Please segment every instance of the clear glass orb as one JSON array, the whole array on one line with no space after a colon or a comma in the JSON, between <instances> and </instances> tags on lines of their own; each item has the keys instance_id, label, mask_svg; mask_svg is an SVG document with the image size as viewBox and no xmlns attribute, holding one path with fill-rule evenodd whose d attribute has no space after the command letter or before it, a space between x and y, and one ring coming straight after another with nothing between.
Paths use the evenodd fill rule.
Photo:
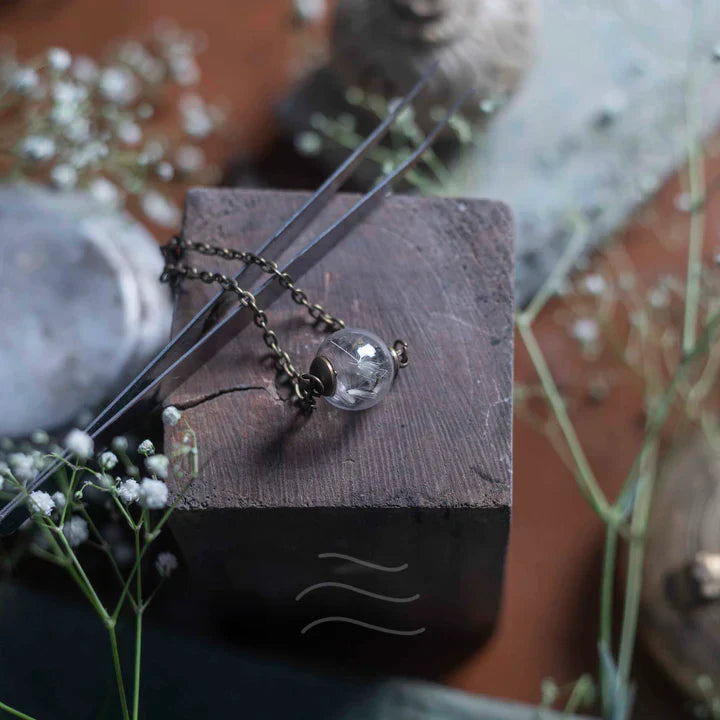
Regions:
<instances>
[{"instance_id":1,"label":"clear glass orb","mask_svg":"<svg viewBox=\"0 0 720 720\"><path fill-rule=\"evenodd\" d=\"M344 410L364 410L377 404L389 391L394 381L395 367L392 353L386 344L374 334L364 330L346 328L332 334L322 344L318 350L317 356L323 356L329 360L336 372L336 387L333 395L325 398L331 405Z\"/></svg>"}]
</instances>

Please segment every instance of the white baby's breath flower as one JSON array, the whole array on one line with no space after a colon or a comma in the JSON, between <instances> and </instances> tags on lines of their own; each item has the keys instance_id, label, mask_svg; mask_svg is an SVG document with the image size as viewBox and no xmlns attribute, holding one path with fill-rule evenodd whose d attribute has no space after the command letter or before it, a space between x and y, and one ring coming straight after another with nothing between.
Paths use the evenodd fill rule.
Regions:
<instances>
[{"instance_id":1,"label":"white baby's breath flower","mask_svg":"<svg viewBox=\"0 0 720 720\"><path fill-rule=\"evenodd\" d=\"M59 126L63 127L71 125L78 116L78 110L75 105L67 104L60 104L53 107L50 115L52 122Z\"/></svg>"},{"instance_id":2,"label":"white baby's breath flower","mask_svg":"<svg viewBox=\"0 0 720 720\"><path fill-rule=\"evenodd\" d=\"M8 461L14 476L20 483L26 483L34 478L36 473L35 460L32 455L21 453L13 453L8 456Z\"/></svg>"},{"instance_id":3,"label":"white baby's breath flower","mask_svg":"<svg viewBox=\"0 0 720 720\"><path fill-rule=\"evenodd\" d=\"M165 455L159 454L147 458L145 464L148 471L160 478L164 479L168 476L169 460Z\"/></svg>"},{"instance_id":4,"label":"white baby's breath flower","mask_svg":"<svg viewBox=\"0 0 720 720\"><path fill-rule=\"evenodd\" d=\"M115 482L114 478L109 474L104 472L96 475L97 484L105 489L109 489L114 486Z\"/></svg>"},{"instance_id":5,"label":"white baby's breath flower","mask_svg":"<svg viewBox=\"0 0 720 720\"><path fill-rule=\"evenodd\" d=\"M659 286L648 292L647 297L648 303L654 308L659 309L667 307L670 302L670 294L667 288L663 286Z\"/></svg>"},{"instance_id":6,"label":"white baby's breath flower","mask_svg":"<svg viewBox=\"0 0 720 720\"><path fill-rule=\"evenodd\" d=\"M593 274L585 276L583 283L585 291L591 295L601 295L604 291L606 287L606 283L604 277L599 274Z\"/></svg>"},{"instance_id":7,"label":"white baby's breath flower","mask_svg":"<svg viewBox=\"0 0 720 720\"><path fill-rule=\"evenodd\" d=\"M177 149L175 158L178 169L182 172L188 174L194 173L200 170L203 166L205 162L205 153L201 148L191 145L184 145Z\"/></svg>"},{"instance_id":8,"label":"white baby's breath flower","mask_svg":"<svg viewBox=\"0 0 720 720\"><path fill-rule=\"evenodd\" d=\"M66 499L65 494L60 491L56 491L51 497L54 503L57 510L62 511L66 504Z\"/></svg>"},{"instance_id":9,"label":"white baby's breath flower","mask_svg":"<svg viewBox=\"0 0 720 720\"><path fill-rule=\"evenodd\" d=\"M91 135L91 127L89 118L76 113L70 122L63 126L62 131L66 138L72 142L78 144L89 142ZM77 155L76 160L83 158Z\"/></svg>"},{"instance_id":10,"label":"white baby's breath flower","mask_svg":"<svg viewBox=\"0 0 720 720\"><path fill-rule=\"evenodd\" d=\"M138 124L130 121L123 121L117 127L117 135L119 140L126 145L137 145L142 139L142 130Z\"/></svg>"},{"instance_id":11,"label":"white baby's breath flower","mask_svg":"<svg viewBox=\"0 0 720 720\"><path fill-rule=\"evenodd\" d=\"M589 318L580 318L573 323L572 330L572 336L584 343L591 343L596 341L599 336L599 326L596 320Z\"/></svg>"},{"instance_id":12,"label":"white baby's breath flower","mask_svg":"<svg viewBox=\"0 0 720 720\"><path fill-rule=\"evenodd\" d=\"M37 72L31 68L25 67L21 67L14 72L11 79L11 86L14 91L23 94L28 94L37 88L39 84L39 78Z\"/></svg>"},{"instance_id":13,"label":"white baby's breath flower","mask_svg":"<svg viewBox=\"0 0 720 720\"><path fill-rule=\"evenodd\" d=\"M57 72L64 72L70 67L72 60L70 53L66 49L56 47L48 49L47 53L47 57L50 67Z\"/></svg>"},{"instance_id":14,"label":"white baby's breath flower","mask_svg":"<svg viewBox=\"0 0 720 720\"><path fill-rule=\"evenodd\" d=\"M149 102L144 102L139 105L136 110L136 113L138 117L144 120L147 120L153 117L154 113L154 108Z\"/></svg>"},{"instance_id":15,"label":"white baby's breath flower","mask_svg":"<svg viewBox=\"0 0 720 720\"><path fill-rule=\"evenodd\" d=\"M109 451L105 451L100 455L99 459L99 463L101 468L106 471L111 470L116 466L118 462L118 458L114 453Z\"/></svg>"},{"instance_id":16,"label":"white baby's breath flower","mask_svg":"<svg viewBox=\"0 0 720 720\"><path fill-rule=\"evenodd\" d=\"M175 172L172 164L166 161L164 161L159 163L155 169L157 174L160 179L167 182L171 181L174 177Z\"/></svg>"},{"instance_id":17,"label":"white baby's breath flower","mask_svg":"<svg viewBox=\"0 0 720 720\"><path fill-rule=\"evenodd\" d=\"M98 177L89 183L88 188L91 195L97 202L106 207L111 208L116 208L120 200L120 192L115 184L104 178Z\"/></svg>"},{"instance_id":18,"label":"white baby's breath flower","mask_svg":"<svg viewBox=\"0 0 720 720\"><path fill-rule=\"evenodd\" d=\"M55 506L53 499L49 494L43 491L34 491L29 496L28 502L31 512L47 516L51 514Z\"/></svg>"},{"instance_id":19,"label":"white baby's breath flower","mask_svg":"<svg viewBox=\"0 0 720 720\"><path fill-rule=\"evenodd\" d=\"M197 95L191 93L187 93L180 98L178 105L183 121L183 128L188 135L197 138L204 138L212 133L215 124L211 113L202 98Z\"/></svg>"},{"instance_id":20,"label":"white baby's breath flower","mask_svg":"<svg viewBox=\"0 0 720 720\"><path fill-rule=\"evenodd\" d=\"M40 162L51 159L55 155L56 149L55 141L51 138L43 135L29 135L22 140L19 146L19 151L22 156L29 160Z\"/></svg>"},{"instance_id":21,"label":"white baby's breath flower","mask_svg":"<svg viewBox=\"0 0 720 720\"><path fill-rule=\"evenodd\" d=\"M169 59L170 70L175 80L179 85L188 86L194 85L199 81L201 74L199 67L192 55L186 54L174 53Z\"/></svg>"},{"instance_id":22,"label":"white baby's breath flower","mask_svg":"<svg viewBox=\"0 0 720 720\"><path fill-rule=\"evenodd\" d=\"M179 224L181 217L181 212L179 208L160 192L153 190L149 190L142 195L140 199L141 208L148 218L155 223L164 227L173 228Z\"/></svg>"},{"instance_id":23,"label":"white baby's breath flower","mask_svg":"<svg viewBox=\"0 0 720 720\"><path fill-rule=\"evenodd\" d=\"M87 85L94 83L98 75L98 67L94 60L86 56L77 56L74 60L72 66L71 73L76 80Z\"/></svg>"},{"instance_id":24,"label":"white baby's breath flower","mask_svg":"<svg viewBox=\"0 0 720 720\"><path fill-rule=\"evenodd\" d=\"M32 433L31 439L33 443L37 445L45 445L49 443L49 436L47 432L43 430L37 430Z\"/></svg>"},{"instance_id":25,"label":"white baby's breath flower","mask_svg":"<svg viewBox=\"0 0 720 720\"><path fill-rule=\"evenodd\" d=\"M71 154L70 161L76 168L83 168L92 165L97 165L108 155L109 151L107 144L98 140L92 140L77 149ZM89 188L92 195L95 184L102 178L99 178L90 184ZM113 185L107 181L109 185Z\"/></svg>"},{"instance_id":26,"label":"white baby's breath flower","mask_svg":"<svg viewBox=\"0 0 720 720\"><path fill-rule=\"evenodd\" d=\"M160 509L164 507L167 502L168 496L168 487L163 481L150 478L144 478L140 484L139 495L140 501L143 506L149 509Z\"/></svg>"},{"instance_id":27,"label":"white baby's breath flower","mask_svg":"<svg viewBox=\"0 0 720 720\"><path fill-rule=\"evenodd\" d=\"M115 436L111 442L111 446L115 452L122 453L128 450L128 442L126 438L122 436Z\"/></svg>"},{"instance_id":28,"label":"white baby's breath flower","mask_svg":"<svg viewBox=\"0 0 720 720\"><path fill-rule=\"evenodd\" d=\"M94 442L90 436L83 431L76 428L70 431L65 438L65 447L74 455L83 460L88 458L93 454L94 446Z\"/></svg>"},{"instance_id":29,"label":"white baby's breath flower","mask_svg":"<svg viewBox=\"0 0 720 720\"><path fill-rule=\"evenodd\" d=\"M155 448L151 440L145 438L138 447L138 452L146 457L151 455L155 453Z\"/></svg>"},{"instance_id":30,"label":"white baby's breath flower","mask_svg":"<svg viewBox=\"0 0 720 720\"><path fill-rule=\"evenodd\" d=\"M74 515L65 522L62 531L71 547L77 547L88 539L89 535L88 525L85 519L78 515Z\"/></svg>"},{"instance_id":31,"label":"white baby's breath flower","mask_svg":"<svg viewBox=\"0 0 720 720\"><path fill-rule=\"evenodd\" d=\"M322 139L317 133L310 131L306 131L297 134L294 139L294 145L298 152L304 155L309 156L317 155L322 148Z\"/></svg>"},{"instance_id":32,"label":"white baby's breath flower","mask_svg":"<svg viewBox=\"0 0 720 720\"><path fill-rule=\"evenodd\" d=\"M165 425L172 426L176 426L180 420L182 416L181 412L174 406L169 406L163 410L162 415L162 421Z\"/></svg>"},{"instance_id":33,"label":"white baby's breath flower","mask_svg":"<svg viewBox=\"0 0 720 720\"><path fill-rule=\"evenodd\" d=\"M83 86L73 82L65 80L55 83L52 89L52 93L54 101L59 104L70 105L77 105L83 102L87 99L88 95L87 89Z\"/></svg>"},{"instance_id":34,"label":"white baby's breath flower","mask_svg":"<svg viewBox=\"0 0 720 720\"><path fill-rule=\"evenodd\" d=\"M156 569L159 575L164 578L170 577L170 576L177 568L179 563L176 556L170 552L163 552L158 554L155 564Z\"/></svg>"},{"instance_id":35,"label":"white baby's breath flower","mask_svg":"<svg viewBox=\"0 0 720 720\"><path fill-rule=\"evenodd\" d=\"M136 78L131 71L126 68L117 66L104 69L101 73L99 81L99 88L101 93L106 99L119 105L126 105L131 103L137 97L138 91L138 86Z\"/></svg>"},{"instance_id":36,"label":"white baby's breath flower","mask_svg":"<svg viewBox=\"0 0 720 720\"><path fill-rule=\"evenodd\" d=\"M68 190L73 188L77 182L77 172L73 166L67 163L63 163L55 166L50 173L50 178L53 185L59 190Z\"/></svg>"},{"instance_id":37,"label":"white baby's breath flower","mask_svg":"<svg viewBox=\"0 0 720 720\"><path fill-rule=\"evenodd\" d=\"M318 22L325 17L327 10L326 0L294 0L295 11L300 20L307 23Z\"/></svg>"},{"instance_id":38,"label":"white baby's breath flower","mask_svg":"<svg viewBox=\"0 0 720 720\"><path fill-rule=\"evenodd\" d=\"M126 503L129 504L138 500L139 498L139 494L140 486L136 480L130 478L118 484L118 495L121 500Z\"/></svg>"}]
</instances>

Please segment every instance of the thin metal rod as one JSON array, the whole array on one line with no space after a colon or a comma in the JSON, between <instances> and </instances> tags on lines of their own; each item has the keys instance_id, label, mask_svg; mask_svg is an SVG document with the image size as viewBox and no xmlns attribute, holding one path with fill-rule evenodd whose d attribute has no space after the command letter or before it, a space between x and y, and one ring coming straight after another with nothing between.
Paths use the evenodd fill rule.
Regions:
<instances>
[{"instance_id":1,"label":"thin metal rod","mask_svg":"<svg viewBox=\"0 0 720 720\"><path fill-rule=\"evenodd\" d=\"M383 138L396 118L412 101L425 86L437 70L438 64L433 63L393 111L287 221L284 225L269 238L258 250L259 254L277 258L322 210L372 150ZM85 428L86 432L91 432L101 426L114 409L121 406L135 394L142 391L144 386L182 355L185 350L199 340L205 330L208 318L223 295L222 290L211 299L113 400ZM237 281L242 277L246 287L250 288L253 281L246 275L259 270L255 267L245 265L233 276Z\"/></svg>"},{"instance_id":2,"label":"thin metal rod","mask_svg":"<svg viewBox=\"0 0 720 720\"><path fill-rule=\"evenodd\" d=\"M96 440L105 436L122 417L144 400L148 399L162 385L163 393L168 393L178 387L199 367L212 357L252 321L252 315L246 307L240 306L223 318L189 347L182 345L184 352L131 396L111 416L109 411L117 406L122 395L102 412L86 431ZM393 184L417 163L456 111L475 91L471 89L465 92L408 158L348 210L329 228L294 257L281 271L289 273L295 282L301 277L332 249L357 223L368 215L390 194ZM0 511L0 533L12 532L19 525L23 518L18 511L22 510L21 498L17 497L9 501ZM255 295L258 304L265 308L270 306L284 291L278 283L269 278ZM58 460L27 484L29 490L37 489L61 466Z\"/></svg>"}]
</instances>

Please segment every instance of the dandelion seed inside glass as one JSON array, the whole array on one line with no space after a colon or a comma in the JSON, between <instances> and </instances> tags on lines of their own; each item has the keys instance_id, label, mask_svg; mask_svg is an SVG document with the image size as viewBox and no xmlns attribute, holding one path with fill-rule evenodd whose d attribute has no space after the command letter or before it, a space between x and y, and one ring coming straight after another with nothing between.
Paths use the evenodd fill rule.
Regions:
<instances>
[{"instance_id":1,"label":"dandelion seed inside glass","mask_svg":"<svg viewBox=\"0 0 720 720\"><path fill-rule=\"evenodd\" d=\"M392 352L382 340L368 331L348 328L334 333L325 340L320 347L317 354L328 359L336 372L336 386L335 393L325 399L333 406L345 410L364 410L377 404L389 391L393 383L395 374L395 366Z\"/></svg>"}]
</instances>

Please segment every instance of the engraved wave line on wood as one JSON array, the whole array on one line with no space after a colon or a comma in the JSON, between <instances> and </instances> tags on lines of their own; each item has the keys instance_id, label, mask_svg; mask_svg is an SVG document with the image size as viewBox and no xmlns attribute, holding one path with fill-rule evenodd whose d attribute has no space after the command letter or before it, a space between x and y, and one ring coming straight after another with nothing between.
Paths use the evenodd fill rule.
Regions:
<instances>
[{"instance_id":1,"label":"engraved wave line on wood","mask_svg":"<svg viewBox=\"0 0 720 720\"><path fill-rule=\"evenodd\" d=\"M328 587L334 587L344 589L376 599L394 603L405 603L412 602L420 598L419 593L408 597L393 597L371 592L367 590L343 583L331 581L317 583L317 584L308 587L301 591L295 598L296 602L309 593L317 589Z\"/></svg>"},{"instance_id":2,"label":"engraved wave line on wood","mask_svg":"<svg viewBox=\"0 0 720 720\"><path fill-rule=\"evenodd\" d=\"M320 589L329 588L336 588L359 594L373 599L391 603L413 603L421 597L419 593L405 597L396 597L377 593L345 583L334 581L325 581L308 586L295 596L297 602L310 593ZM425 627L408 630L403 630L386 627L343 616L328 616L311 621L301 629L301 634L305 634L313 628L326 623L335 622L350 624L387 634L399 636L414 636L425 632ZM345 560L376 571L393 573L405 571L408 567L407 563L396 566L385 566L345 554L329 552L317 554L319 559L325 559L329 558Z\"/></svg>"},{"instance_id":3,"label":"engraved wave line on wood","mask_svg":"<svg viewBox=\"0 0 720 720\"><path fill-rule=\"evenodd\" d=\"M321 559L329 558L342 559L373 569L385 572L401 572L408 568L408 563L393 567L390 567L377 564L364 560L359 559L349 555L339 553L329 552L318 554L318 558Z\"/></svg>"},{"instance_id":4,"label":"engraved wave line on wood","mask_svg":"<svg viewBox=\"0 0 720 720\"><path fill-rule=\"evenodd\" d=\"M333 622L343 622L359 626L368 629L387 634L402 636L412 636L421 634L425 632L425 627L418 628L414 630L398 630L368 623L351 618L339 616L329 616L311 622L301 630L301 634L304 634L312 628L324 623Z\"/></svg>"}]
</instances>

